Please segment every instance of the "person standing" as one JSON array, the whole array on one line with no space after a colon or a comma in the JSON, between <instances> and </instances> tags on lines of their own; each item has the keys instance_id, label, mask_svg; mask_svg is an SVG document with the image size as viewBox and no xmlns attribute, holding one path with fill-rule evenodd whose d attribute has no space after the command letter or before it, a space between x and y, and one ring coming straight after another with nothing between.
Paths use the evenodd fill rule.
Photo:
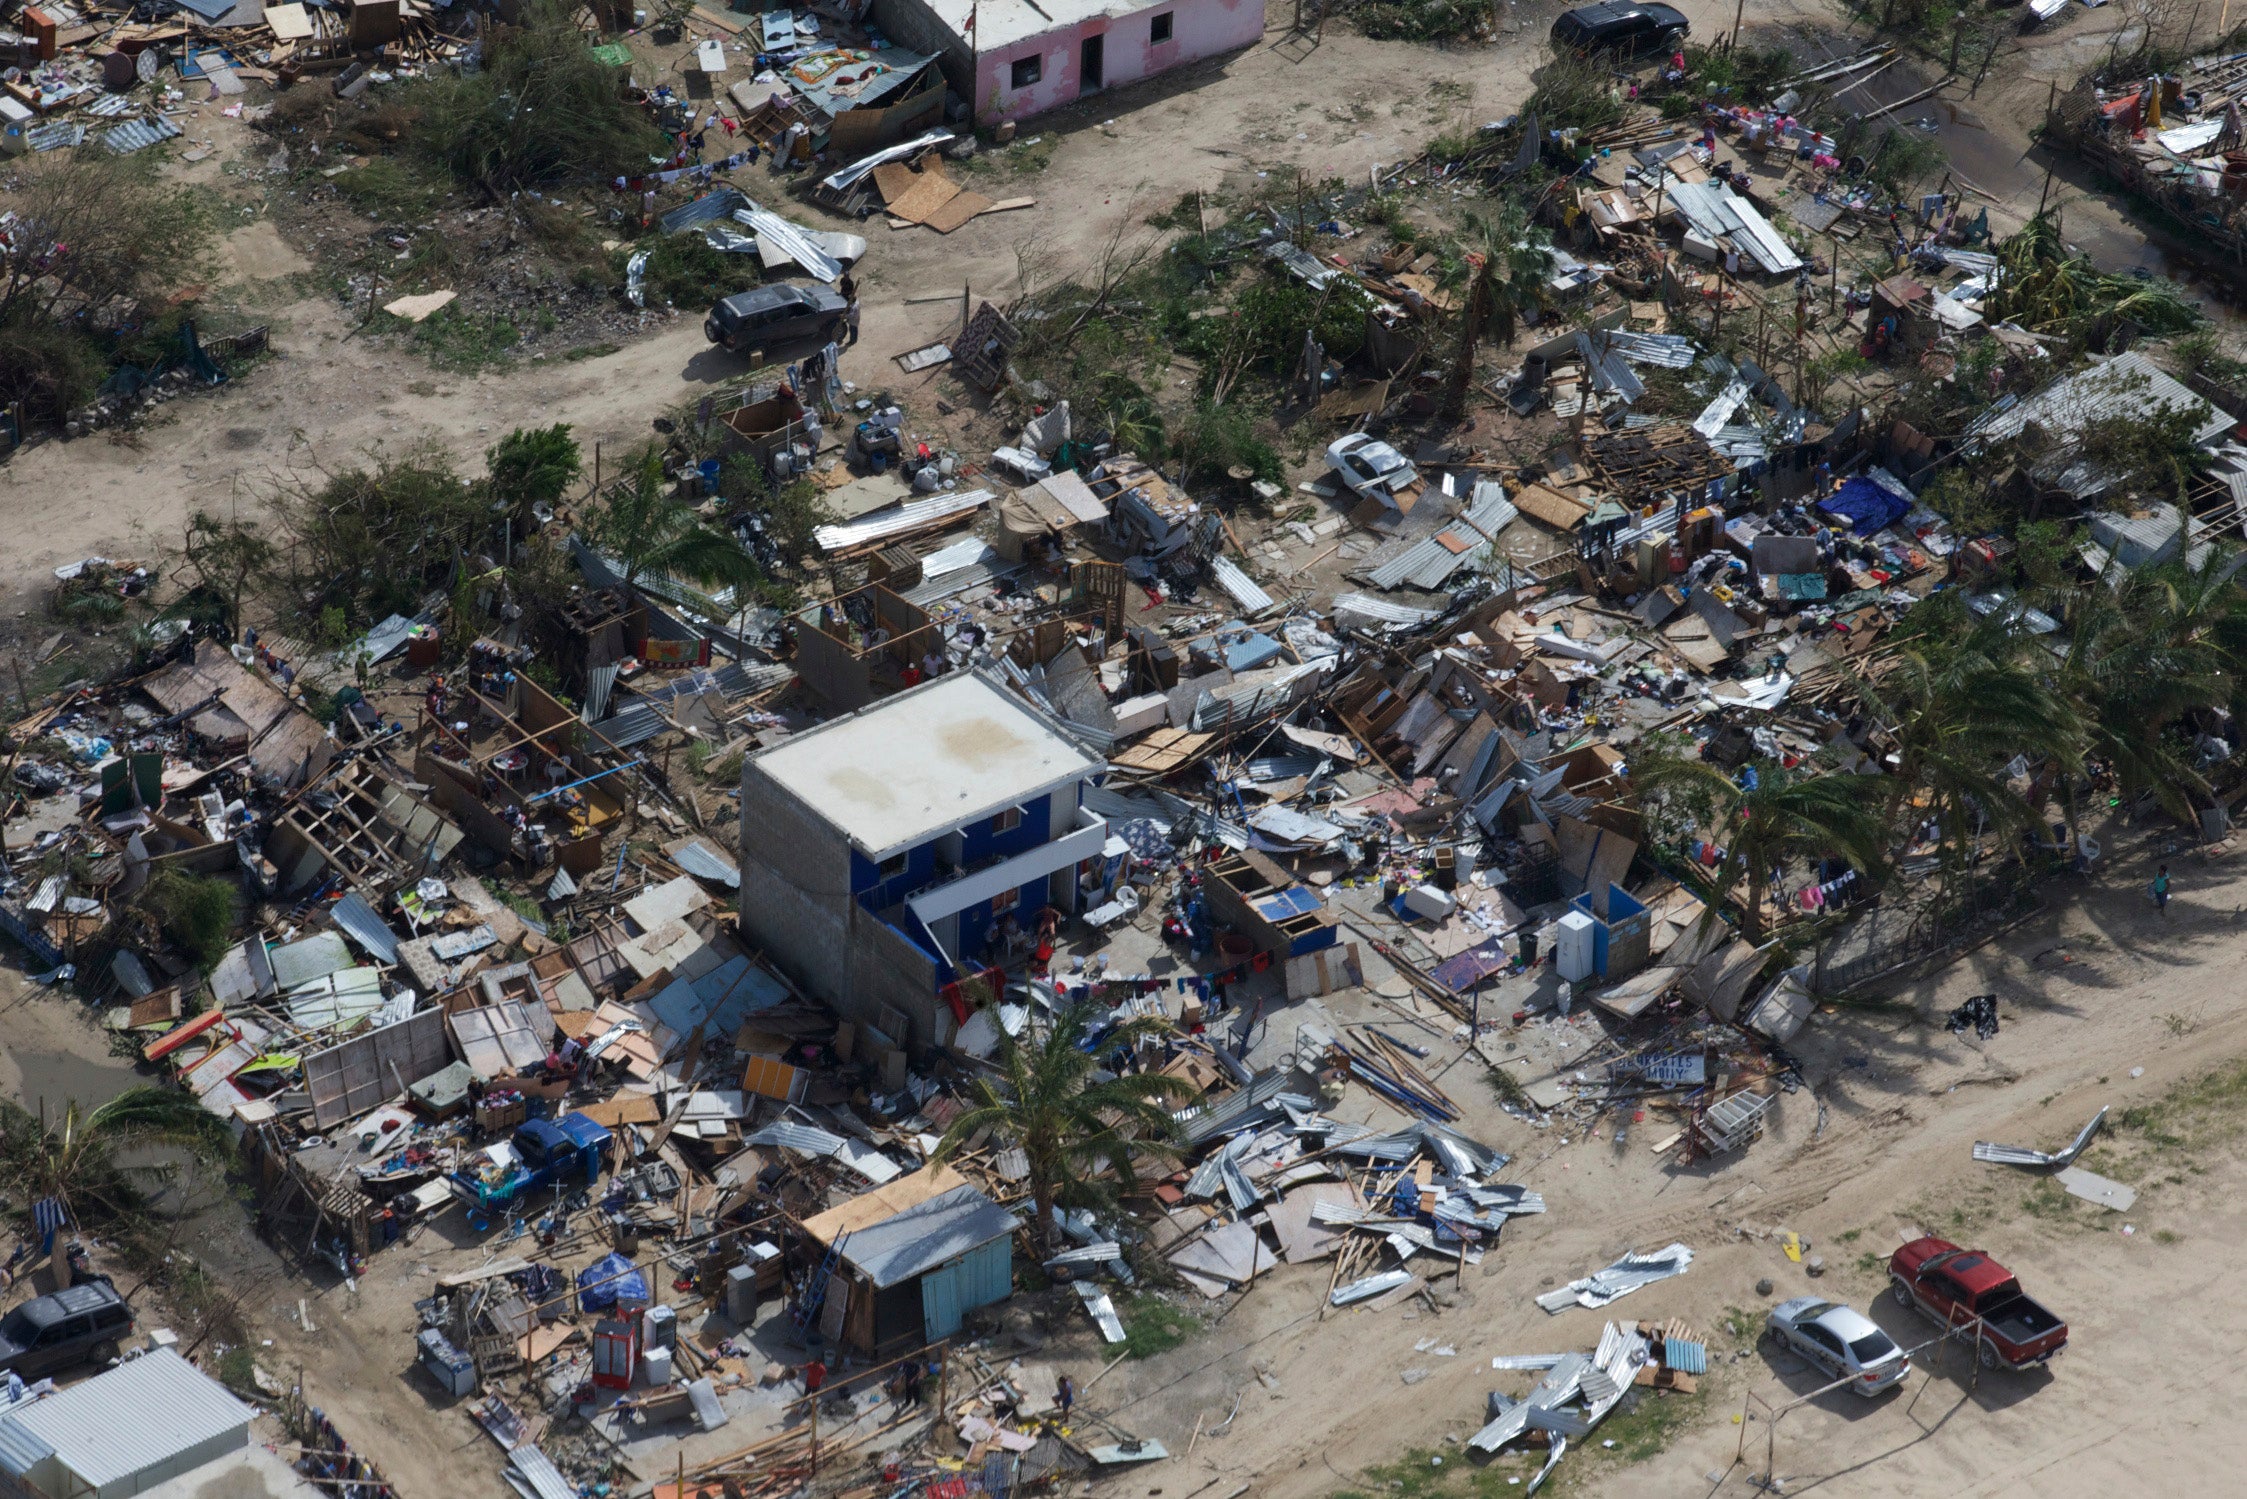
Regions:
<instances>
[{"instance_id":1,"label":"person standing","mask_svg":"<svg viewBox=\"0 0 2247 1499\"><path fill-rule=\"evenodd\" d=\"M1069 1420L1077 1390L1074 1380L1065 1373L1058 1377L1055 1393L1055 1400L1060 1410L1062 1420L1065 1424Z\"/></svg>"},{"instance_id":2,"label":"person standing","mask_svg":"<svg viewBox=\"0 0 2247 1499\"><path fill-rule=\"evenodd\" d=\"M2159 910L2165 914L2170 892L2170 877L2167 864L2162 864L2158 869L2151 886L2151 892Z\"/></svg>"},{"instance_id":3,"label":"person standing","mask_svg":"<svg viewBox=\"0 0 2247 1499\"><path fill-rule=\"evenodd\" d=\"M848 332L846 346L855 346L860 337L861 303L854 291L847 302L846 315Z\"/></svg>"}]
</instances>

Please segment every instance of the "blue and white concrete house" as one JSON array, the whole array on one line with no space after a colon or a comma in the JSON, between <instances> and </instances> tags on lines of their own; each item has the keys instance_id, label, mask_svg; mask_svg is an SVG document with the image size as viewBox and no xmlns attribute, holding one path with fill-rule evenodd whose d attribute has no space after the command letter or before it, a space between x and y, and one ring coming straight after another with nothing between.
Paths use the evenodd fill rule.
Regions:
<instances>
[{"instance_id":1,"label":"blue and white concrete house","mask_svg":"<svg viewBox=\"0 0 2247 1499\"><path fill-rule=\"evenodd\" d=\"M807 731L745 759L742 784L742 929L747 938L809 991L906 1048L945 1042L955 1021L939 997L943 986L985 965L996 926L1010 911L1026 929L1041 906L1078 907L1079 875L1099 868L1108 838L1106 822L1081 806L1082 793L1107 767L1036 707L984 674L952 673Z\"/></svg>"}]
</instances>

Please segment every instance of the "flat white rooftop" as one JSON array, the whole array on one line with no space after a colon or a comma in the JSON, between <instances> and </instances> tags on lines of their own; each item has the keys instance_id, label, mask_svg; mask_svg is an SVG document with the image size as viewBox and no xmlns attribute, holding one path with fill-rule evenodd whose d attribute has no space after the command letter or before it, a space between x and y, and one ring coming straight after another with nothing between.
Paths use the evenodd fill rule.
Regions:
<instances>
[{"instance_id":1,"label":"flat white rooftop","mask_svg":"<svg viewBox=\"0 0 2247 1499\"><path fill-rule=\"evenodd\" d=\"M1176 0L1040 0L1036 7L1023 0L921 0L954 34L972 43L979 52L996 52L1023 40L1071 29L1092 18L1123 16L1166 7ZM973 31L968 30L972 13Z\"/></svg>"},{"instance_id":2,"label":"flat white rooftop","mask_svg":"<svg viewBox=\"0 0 2247 1499\"><path fill-rule=\"evenodd\" d=\"M749 765L825 817L869 858L884 859L969 822L1036 799L1102 768L1104 762L1083 751L1019 698L975 673L957 671L813 729L750 758Z\"/></svg>"}]
</instances>

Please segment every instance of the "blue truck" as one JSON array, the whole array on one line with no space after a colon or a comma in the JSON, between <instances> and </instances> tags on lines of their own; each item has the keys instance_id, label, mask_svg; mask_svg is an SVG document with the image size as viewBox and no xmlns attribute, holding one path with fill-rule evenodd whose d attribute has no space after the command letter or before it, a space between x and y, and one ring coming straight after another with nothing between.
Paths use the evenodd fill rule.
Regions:
<instances>
[{"instance_id":1,"label":"blue truck","mask_svg":"<svg viewBox=\"0 0 2247 1499\"><path fill-rule=\"evenodd\" d=\"M502 1212L521 1198L547 1185L581 1183L590 1189L598 1181L613 1140L612 1132L582 1113L573 1111L553 1120L531 1119L518 1126L509 1139L480 1150L448 1178L454 1193L473 1211Z\"/></svg>"}]
</instances>

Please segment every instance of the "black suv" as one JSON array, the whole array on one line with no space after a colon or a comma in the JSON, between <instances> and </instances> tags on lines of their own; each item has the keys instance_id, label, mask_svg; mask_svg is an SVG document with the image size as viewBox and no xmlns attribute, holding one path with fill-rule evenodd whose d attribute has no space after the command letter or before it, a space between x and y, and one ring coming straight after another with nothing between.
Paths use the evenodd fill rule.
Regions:
<instances>
[{"instance_id":1,"label":"black suv","mask_svg":"<svg viewBox=\"0 0 2247 1499\"><path fill-rule=\"evenodd\" d=\"M119 1356L120 1342L131 1330L134 1320L131 1308L106 1280L96 1279L25 1302L0 1319L0 1373L13 1372L31 1380L83 1362L110 1363Z\"/></svg>"},{"instance_id":2,"label":"black suv","mask_svg":"<svg viewBox=\"0 0 2247 1499\"><path fill-rule=\"evenodd\" d=\"M1684 42L1691 28L1687 17L1669 5L1628 3L1624 0L1608 0L1563 12L1550 33L1555 44L1579 53L1615 52L1633 54L1659 48L1673 50Z\"/></svg>"},{"instance_id":3,"label":"black suv","mask_svg":"<svg viewBox=\"0 0 2247 1499\"><path fill-rule=\"evenodd\" d=\"M744 353L814 337L830 342L839 339L846 325L844 315L848 305L838 293L825 287L786 283L761 286L718 302L704 321L707 340L732 352Z\"/></svg>"}]
</instances>

